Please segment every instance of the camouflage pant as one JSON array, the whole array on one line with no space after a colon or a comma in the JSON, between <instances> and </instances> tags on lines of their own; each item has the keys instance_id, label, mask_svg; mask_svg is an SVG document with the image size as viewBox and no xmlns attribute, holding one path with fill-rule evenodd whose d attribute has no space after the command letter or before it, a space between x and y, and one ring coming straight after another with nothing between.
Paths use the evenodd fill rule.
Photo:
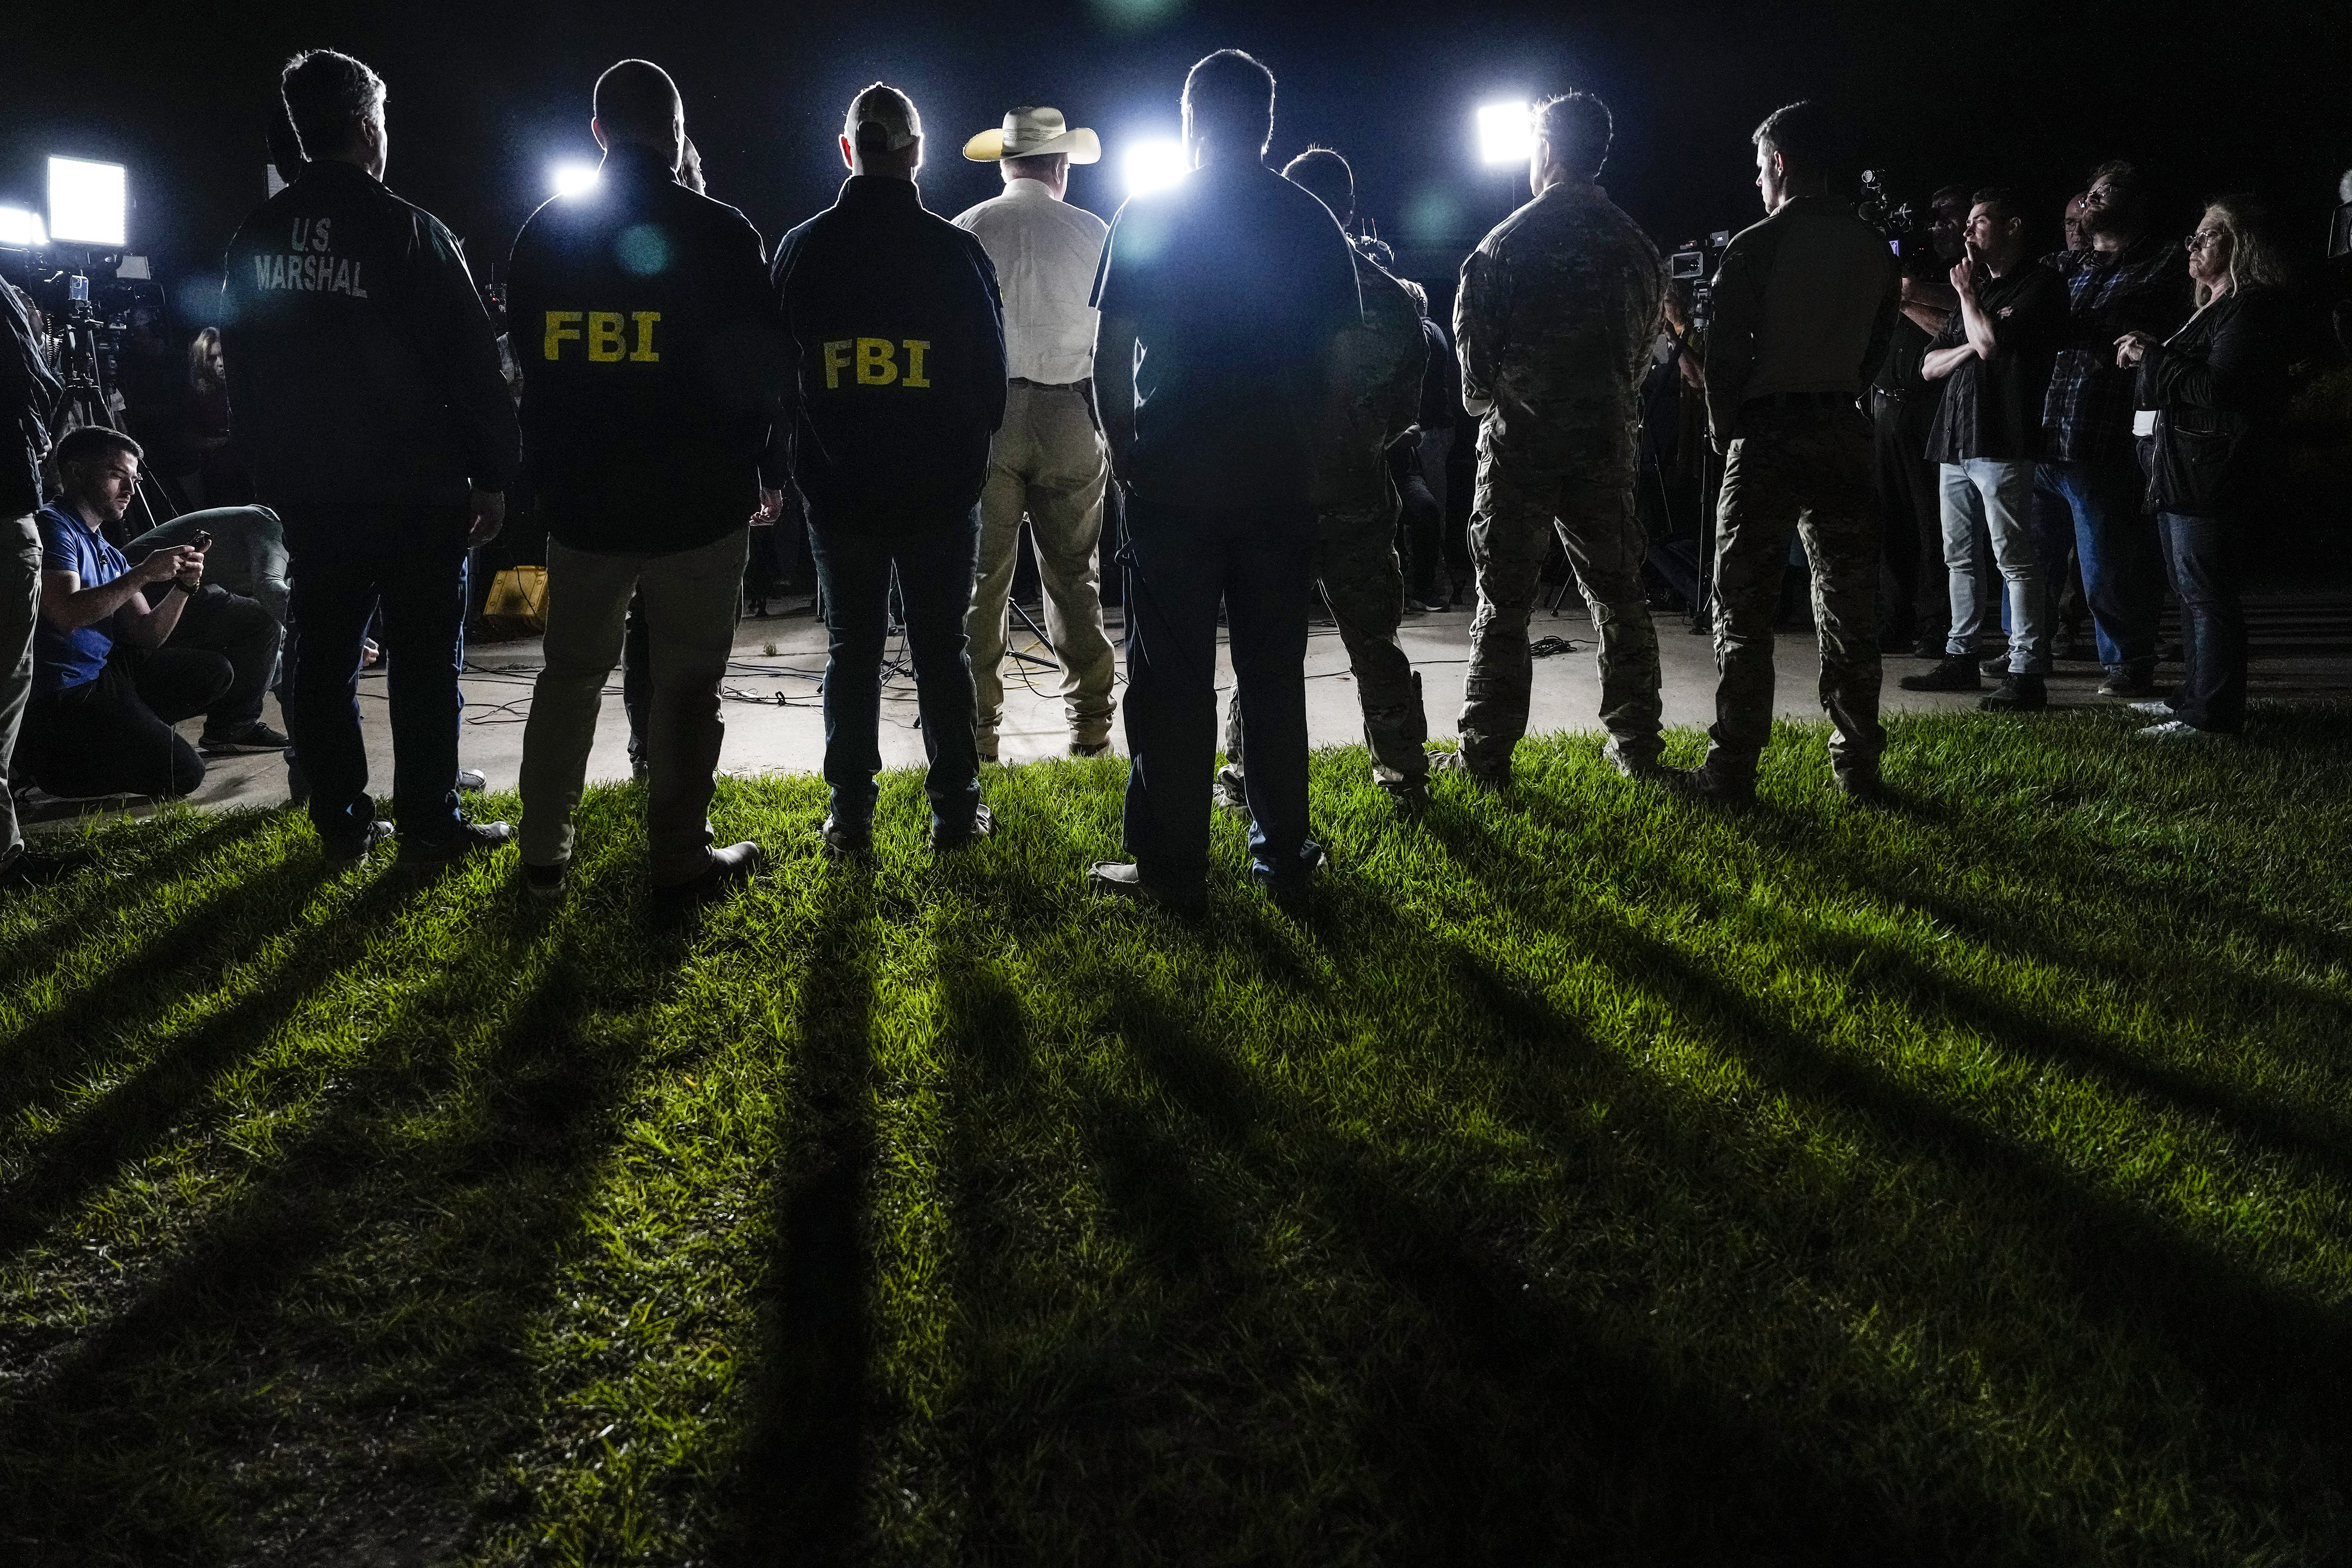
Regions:
<instances>
[{"instance_id":1,"label":"camouflage pant","mask_svg":"<svg viewBox=\"0 0 2352 1568\"><path fill-rule=\"evenodd\" d=\"M1393 503L1371 515L1319 515L1314 568L1318 584L1338 626L1358 688L1376 781L1391 791L1409 791L1425 783L1428 771L1427 724L1419 679L1397 638L1404 602L1402 569L1393 542L1397 509ZM1232 762L1241 762L1244 743L1238 694L1229 701L1225 750Z\"/></svg>"},{"instance_id":2,"label":"camouflage pant","mask_svg":"<svg viewBox=\"0 0 2352 1568\"><path fill-rule=\"evenodd\" d=\"M1821 656L1820 699L1835 725L1829 750L1839 771L1873 766L1885 742L1877 713L1882 676L1874 616L1880 545L1870 479L1871 443L1867 426L1850 409L1759 410L1743 417L1744 434L1730 444L1720 493L1716 558L1714 639L1719 680L1708 763L1712 771L1751 780L1769 733L1774 691L1774 616L1792 531L1801 538L1811 566L1813 611Z\"/></svg>"},{"instance_id":3,"label":"camouflage pant","mask_svg":"<svg viewBox=\"0 0 2352 1568\"><path fill-rule=\"evenodd\" d=\"M1459 727L1465 758L1480 773L1507 773L1513 747L1527 730L1532 679L1528 627L1554 528L1559 534L1597 633L1601 721L1624 755L1637 761L1654 760L1662 749L1659 654L1640 574L1648 545L1634 510L1633 463L1612 448L1585 462L1538 462L1482 445L1469 542L1476 574L1478 604L1471 629L1472 650Z\"/></svg>"}]
</instances>

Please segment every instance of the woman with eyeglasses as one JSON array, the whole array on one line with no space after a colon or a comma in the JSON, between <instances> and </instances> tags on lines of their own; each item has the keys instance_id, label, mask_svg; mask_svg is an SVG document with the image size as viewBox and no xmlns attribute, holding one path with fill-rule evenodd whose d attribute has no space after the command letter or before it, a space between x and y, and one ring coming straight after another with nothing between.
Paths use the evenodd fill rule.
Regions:
<instances>
[{"instance_id":1,"label":"woman with eyeglasses","mask_svg":"<svg viewBox=\"0 0 2352 1568\"><path fill-rule=\"evenodd\" d=\"M2142 331L2117 339L2117 366L2137 372L2137 432L2149 475L2149 497L2172 587L2183 605L2185 679L2168 699L2132 706L2161 721L2137 732L2142 740L2171 742L2236 733L2242 726L2246 698L2246 629L2239 595L2243 551L2286 392L2290 343L2286 269L2268 230L2266 209L2256 196L2234 195L2214 199L2187 242L2198 310L2183 329L2161 342Z\"/></svg>"}]
</instances>

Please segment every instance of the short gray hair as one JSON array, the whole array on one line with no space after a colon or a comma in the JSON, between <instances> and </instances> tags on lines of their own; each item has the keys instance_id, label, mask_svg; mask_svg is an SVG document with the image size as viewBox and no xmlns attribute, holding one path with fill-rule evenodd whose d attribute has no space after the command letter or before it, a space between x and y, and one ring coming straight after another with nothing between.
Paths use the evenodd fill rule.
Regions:
<instances>
[{"instance_id":1,"label":"short gray hair","mask_svg":"<svg viewBox=\"0 0 2352 1568\"><path fill-rule=\"evenodd\" d=\"M389 92L382 78L359 59L336 51L321 49L299 52L289 60L281 75L281 95L305 158L314 161L350 149L357 142L362 121L382 120Z\"/></svg>"}]
</instances>

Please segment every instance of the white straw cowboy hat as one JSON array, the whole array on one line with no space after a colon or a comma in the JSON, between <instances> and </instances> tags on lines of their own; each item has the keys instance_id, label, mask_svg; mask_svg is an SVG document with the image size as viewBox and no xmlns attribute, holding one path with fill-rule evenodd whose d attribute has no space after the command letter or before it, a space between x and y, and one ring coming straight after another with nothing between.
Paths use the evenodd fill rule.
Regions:
<instances>
[{"instance_id":1,"label":"white straw cowboy hat","mask_svg":"<svg viewBox=\"0 0 2352 1568\"><path fill-rule=\"evenodd\" d=\"M1100 139L1091 128L1067 129L1061 110L1047 107L1023 107L1007 113L1001 128L981 132L964 144L963 155L971 161L995 162L1013 157L1066 153L1071 164L1090 164L1101 159Z\"/></svg>"}]
</instances>

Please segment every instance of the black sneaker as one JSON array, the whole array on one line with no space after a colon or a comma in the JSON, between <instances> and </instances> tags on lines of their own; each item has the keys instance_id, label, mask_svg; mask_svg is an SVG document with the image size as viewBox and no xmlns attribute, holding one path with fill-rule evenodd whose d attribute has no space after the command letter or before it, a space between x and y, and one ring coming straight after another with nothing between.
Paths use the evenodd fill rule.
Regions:
<instances>
[{"instance_id":1,"label":"black sneaker","mask_svg":"<svg viewBox=\"0 0 2352 1568\"><path fill-rule=\"evenodd\" d=\"M478 853L495 850L514 837L514 828L503 820L485 823L461 823L450 837L420 842L413 838L404 840L399 863L415 868L436 869L453 866Z\"/></svg>"},{"instance_id":2,"label":"black sneaker","mask_svg":"<svg viewBox=\"0 0 2352 1568\"><path fill-rule=\"evenodd\" d=\"M2030 674L2011 674L1980 701L1979 708L1989 711L2019 711L2042 710L2047 707L2046 685L2043 676Z\"/></svg>"},{"instance_id":3,"label":"black sneaker","mask_svg":"<svg viewBox=\"0 0 2352 1568\"><path fill-rule=\"evenodd\" d=\"M2011 659L2010 654L2004 651L1982 658L1978 667L1984 677L2000 680L2011 672Z\"/></svg>"},{"instance_id":4,"label":"black sneaker","mask_svg":"<svg viewBox=\"0 0 2352 1568\"><path fill-rule=\"evenodd\" d=\"M1306 909L1316 875L1328 864L1328 853L1318 844L1310 840L1302 845L1297 866L1279 874L1259 867L1253 867L1253 877L1268 899L1286 913L1297 916Z\"/></svg>"},{"instance_id":5,"label":"black sneaker","mask_svg":"<svg viewBox=\"0 0 2352 1568\"><path fill-rule=\"evenodd\" d=\"M526 891L536 898L551 900L562 895L568 881L568 861L546 866L524 864L523 878Z\"/></svg>"},{"instance_id":6,"label":"black sneaker","mask_svg":"<svg viewBox=\"0 0 2352 1568\"><path fill-rule=\"evenodd\" d=\"M377 817L370 821L360 834L352 837L330 840L325 845L323 858L330 866L345 867L355 865L365 859L374 849L394 837L395 829L392 822Z\"/></svg>"},{"instance_id":7,"label":"black sneaker","mask_svg":"<svg viewBox=\"0 0 2352 1568\"><path fill-rule=\"evenodd\" d=\"M2100 696L2139 699L2150 697L2156 689L2152 666L2140 664L2121 664L2108 667L2097 691Z\"/></svg>"},{"instance_id":8,"label":"black sneaker","mask_svg":"<svg viewBox=\"0 0 2352 1568\"><path fill-rule=\"evenodd\" d=\"M871 853L873 844L871 822L845 823L830 813L824 820L820 829L820 837L824 850L836 859L862 856Z\"/></svg>"},{"instance_id":9,"label":"black sneaker","mask_svg":"<svg viewBox=\"0 0 2352 1568\"><path fill-rule=\"evenodd\" d=\"M1864 803L1885 803L1892 797L1877 765L1873 763L1845 768L1832 768L1831 787L1836 793Z\"/></svg>"},{"instance_id":10,"label":"black sneaker","mask_svg":"<svg viewBox=\"0 0 2352 1568\"><path fill-rule=\"evenodd\" d=\"M1093 758L1108 754L1111 750L1111 742L1107 738L1096 741L1081 741L1074 738L1068 744L1068 754L1075 758Z\"/></svg>"},{"instance_id":11,"label":"black sneaker","mask_svg":"<svg viewBox=\"0 0 2352 1568\"><path fill-rule=\"evenodd\" d=\"M952 827L940 824L934 824L929 838L934 852L949 852L963 847L992 834L993 829L992 813L985 804L975 804L970 824Z\"/></svg>"},{"instance_id":12,"label":"black sneaker","mask_svg":"<svg viewBox=\"0 0 2352 1568\"><path fill-rule=\"evenodd\" d=\"M201 754L209 757L282 752L291 744L289 738L265 722L257 720L247 724L216 733L208 730L199 737L197 748Z\"/></svg>"},{"instance_id":13,"label":"black sneaker","mask_svg":"<svg viewBox=\"0 0 2352 1568\"><path fill-rule=\"evenodd\" d=\"M1982 682L1976 659L1969 656L1948 656L1939 661L1935 668L1923 674L1901 678L1898 683L1902 689L1916 691L1955 691L1981 689Z\"/></svg>"},{"instance_id":14,"label":"black sneaker","mask_svg":"<svg viewBox=\"0 0 2352 1568\"><path fill-rule=\"evenodd\" d=\"M1618 742L1613 738L1603 744L1601 759L1624 777L1639 781L1657 781L1665 771L1657 753L1628 753Z\"/></svg>"},{"instance_id":15,"label":"black sneaker","mask_svg":"<svg viewBox=\"0 0 2352 1568\"><path fill-rule=\"evenodd\" d=\"M1392 813L1399 821L1408 823L1418 822L1427 815L1432 800L1427 783L1420 782L1385 788Z\"/></svg>"}]
</instances>

